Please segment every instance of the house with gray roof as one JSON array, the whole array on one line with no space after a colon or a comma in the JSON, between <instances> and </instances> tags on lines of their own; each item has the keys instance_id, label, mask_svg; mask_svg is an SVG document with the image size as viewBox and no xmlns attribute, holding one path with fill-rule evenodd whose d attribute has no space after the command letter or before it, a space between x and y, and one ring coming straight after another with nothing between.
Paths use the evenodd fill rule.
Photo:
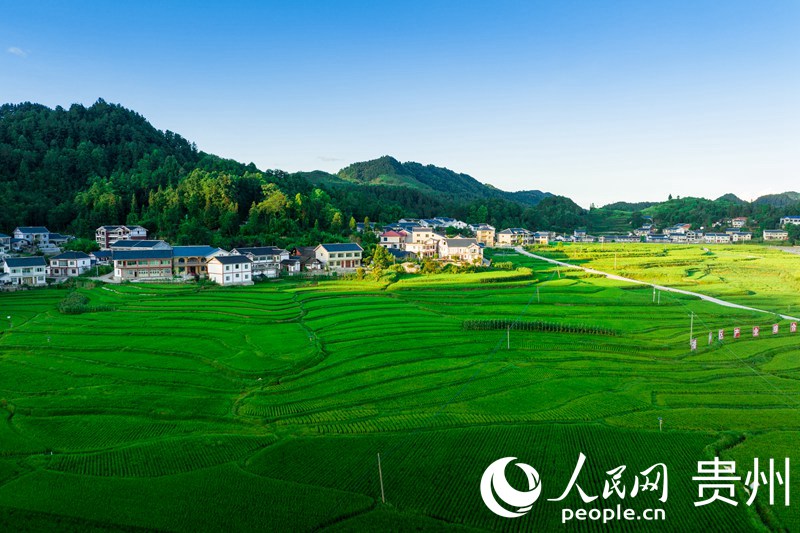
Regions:
<instances>
[{"instance_id":1,"label":"house with gray roof","mask_svg":"<svg viewBox=\"0 0 800 533\"><path fill-rule=\"evenodd\" d=\"M222 286L249 285L253 285L252 272L252 262L250 258L245 255L235 255L218 255L209 260L208 265L208 273L209 279Z\"/></svg>"},{"instance_id":2,"label":"house with gray roof","mask_svg":"<svg viewBox=\"0 0 800 533\"><path fill-rule=\"evenodd\" d=\"M6 257L3 261L4 279L4 283L19 286L25 285L30 286L41 286L46 285L46 276L47 264L45 258L40 256L32 257Z\"/></svg>"},{"instance_id":3,"label":"house with gray roof","mask_svg":"<svg viewBox=\"0 0 800 533\"><path fill-rule=\"evenodd\" d=\"M280 274L282 261L291 259L288 251L274 246L263 246L261 247L240 247L232 249L230 254L239 255L245 255L251 259L252 263L252 275L256 277L277 278Z\"/></svg>"},{"instance_id":4,"label":"house with gray roof","mask_svg":"<svg viewBox=\"0 0 800 533\"><path fill-rule=\"evenodd\" d=\"M175 276L198 279L206 279L208 276L207 264L210 259L219 255L225 255L228 253L219 248L206 245L192 245L188 246L176 246L172 248L173 264L173 272Z\"/></svg>"},{"instance_id":5,"label":"house with gray roof","mask_svg":"<svg viewBox=\"0 0 800 533\"><path fill-rule=\"evenodd\" d=\"M83 252L77 251L67 251L54 256L49 259L49 266L47 270L47 274L52 277L60 278L67 277L76 277L87 271L91 266L91 260L90 256Z\"/></svg>"},{"instance_id":6,"label":"house with gray roof","mask_svg":"<svg viewBox=\"0 0 800 533\"><path fill-rule=\"evenodd\" d=\"M136 249L112 250L112 260L114 267L114 276L115 280L144 281L172 279L172 248L164 249L154 249L150 248Z\"/></svg>"},{"instance_id":7,"label":"house with gray roof","mask_svg":"<svg viewBox=\"0 0 800 533\"><path fill-rule=\"evenodd\" d=\"M363 250L360 245L353 243L327 243L320 244L314 249L316 257L327 269L335 270L354 269L362 266L362 258Z\"/></svg>"},{"instance_id":8,"label":"house with gray roof","mask_svg":"<svg viewBox=\"0 0 800 533\"><path fill-rule=\"evenodd\" d=\"M483 247L473 238L446 238L441 241L439 247L439 257L442 259L472 263L478 263L482 262L483 256Z\"/></svg>"}]
</instances>

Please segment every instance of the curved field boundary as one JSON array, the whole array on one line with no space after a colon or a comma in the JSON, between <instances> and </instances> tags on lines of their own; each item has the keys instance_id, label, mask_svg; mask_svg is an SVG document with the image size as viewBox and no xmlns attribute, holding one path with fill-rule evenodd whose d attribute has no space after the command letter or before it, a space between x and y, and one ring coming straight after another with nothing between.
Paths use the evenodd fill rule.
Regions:
<instances>
[{"instance_id":1,"label":"curved field boundary","mask_svg":"<svg viewBox=\"0 0 800 533\"><path fill-rule=\"evenodd\" d=\"M592 274L600 275L612 280L620 281L649 286L662 291L682 294L696 297L700 299L726 307L736 308L748 311L777 315L786 320L800 320L800 318L761 309L746 306L723 300L706 295L690 291L655 284L621 276L600 271L552 259L528 252L520 246L514 248L515 251L523 255L568 268L579 269L587 273Z\"/></svg>"}]
</instances>

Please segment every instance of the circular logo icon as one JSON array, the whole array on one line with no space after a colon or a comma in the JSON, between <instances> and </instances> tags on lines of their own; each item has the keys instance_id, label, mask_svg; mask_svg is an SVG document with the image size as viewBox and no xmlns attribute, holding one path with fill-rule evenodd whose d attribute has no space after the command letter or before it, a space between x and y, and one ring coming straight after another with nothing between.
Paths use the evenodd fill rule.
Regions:
<instances>
[{"instance_id":1,"label":"circular logo icon","mask_svg":"<svg viewBox=\"0 0 800 533\"><path fill-rule=\"evenodd\" d=\"M506 457L493 462L485 471L482 477L480 488L483 501L491 511L502 517L511 518L522 516L530 510L533 503L539 498L541 491L541 482L537 471L528 464L520 463L514 464L525 473L528 480L528 491L519 491L510 486L505 476L505 469L508 464L517 459L514 457ZM498 503L497 498L512 507L516 508L515 512L508 510Z\"/></svg>"}]
</instances>

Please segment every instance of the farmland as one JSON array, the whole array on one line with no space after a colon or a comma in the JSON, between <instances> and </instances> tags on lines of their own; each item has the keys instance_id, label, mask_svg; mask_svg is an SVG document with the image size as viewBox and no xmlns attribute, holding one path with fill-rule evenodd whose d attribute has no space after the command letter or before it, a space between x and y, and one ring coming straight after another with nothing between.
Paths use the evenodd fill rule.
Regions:
<instances>
[{"instance_id":1,"label":"farmland","mask_svg":"<svg viewBox=\"0 0 800 533\"><path fill-rule=\"evenodd\" d=\"M800 435L800 334L789 334L788 322L770 315L722 307L687 296L666 293L654 304L651 289L564 269L513 253L503 253L519 270L463 274L401 275L381 280L280 281L243 288L132 284L79 287L99 311L67 316L57 309L67 290L50 289L0 295L3 318L0 324L0 400L7 416L0 426L0 529L162 530L369 530L406 529L547 531L560 528L561 508L598 507L665 508L665 522L621 522L615 525L625 531L684 531L699 524L709 531L800 529L800 513L780 505L769 506L762 493L750 507L741 483L736 490L737 507L719 502L697 508L696 462L716 455L735 461L743 478L755 458L792 458L792 480L800 480L800 459L791 456ZM626 247L551 247L550 256L667 285L678 285L777 313L799 304L800 257L761 247L696 248ZM543 495L530 514L511 520L495 516L483 505L478 488L482 472L492 462L508 455L533 465L542 477ZM662 505L656 492L583 504L574 491L562 502L547 502L563 492L581 451L588 457L578 484L590 494L599 495L612 467L627 465L623 480L630 488L636 474L659 462L669 466L669 500ZM709 330L761 327L764 335L706 343ZM386 503L381 503L376 454L381 453ZM700 349L689 351L690 312ZM600 531L601 523L572 522L570 528ZM524 478L509 468L510 483L522 487ZM781 333L771 336L770 326L777 322Z\"/></svg>"}]
</instances>

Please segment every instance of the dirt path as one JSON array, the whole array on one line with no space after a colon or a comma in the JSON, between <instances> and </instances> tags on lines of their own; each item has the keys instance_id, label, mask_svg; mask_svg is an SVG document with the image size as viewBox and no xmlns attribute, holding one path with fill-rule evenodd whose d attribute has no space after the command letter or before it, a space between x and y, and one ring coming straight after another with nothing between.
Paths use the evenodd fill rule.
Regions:
<instances>
[{"instance_id":1,"label":"dirt path","mask_svg":"<svg viewBox=\"0 0 800 533\"><path fill-rule=\"evenodd\" d=\"M681 289L658 285L651 283L604 272L589 268L571 264L537 255L526 251L520 246L514 248L518 253L544 261L569 268L580 269L588 273L605 276L609 279L626 282L650 286L662 291L682 294L696 297L709 302L722 306L768 314L778 314L783 319L799 321L800 318L746 306L723 300L706 295Z\"/></svg>"}]
</instances>

